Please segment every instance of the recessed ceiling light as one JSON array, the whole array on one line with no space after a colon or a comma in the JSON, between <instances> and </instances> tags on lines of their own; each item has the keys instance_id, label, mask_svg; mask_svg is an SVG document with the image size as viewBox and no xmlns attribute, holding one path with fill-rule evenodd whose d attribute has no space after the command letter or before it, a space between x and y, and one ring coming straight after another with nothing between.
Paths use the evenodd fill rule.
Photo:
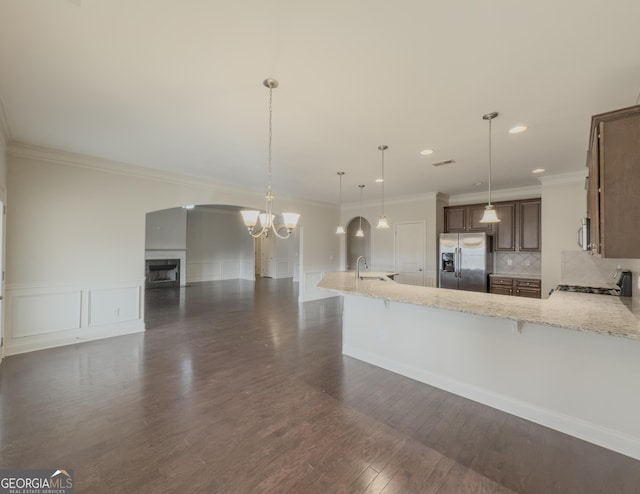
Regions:
<instances>
[{"instance_id":1,"label":"recessed ceiling light","mask_svg":"<svg viewBox=\"0 0 640 494\"><path fill-rule=\"evenodd\" d=\"M377 183L381 183L385 181L384 180L383 178L377 178L376 181Z\"/></svg>"},{"instance_id":2,"label":"recessed ceiling light","mask_svg":"<svg viewBox=\"0 0 640 494\"><path fill-rule=\"evenodd\" d=\"M471 185L475 186L479 186L484 184L484 182L480 181L474 183Z\"/></svg>"},{"instance_id":3,"label":"recessed ceiling light","mask_svg":"<svg viewBox=\"0 0 640 494\"><path fill-rule=\"evenodd\" d=\"M546 169L542 168L537 168L531 171L533 172L530 173L537 174L542 173L546 171Z\"/></svg>"},{"instance_id":4,"label":"recessed ceiling light","mask_svg":"<svg viewBox=\"0 0 640 494\"><path fill-rule=\"evenodd\" d=\"M431 149L425 149L420 152L421 155L430 155L434 153L435 152Z\"/></svg>"},{"instance_id":5,"label":"recessed ceiling light","mask_svg":"<svg viewBox=\"0 0 640 494\"><path fill-rule=\"evenodd\" d=\"M514 134L520 133L526 131L528 127L525 125L516 125L509 130L509 133Z\"/></svg>"}]
</instances>

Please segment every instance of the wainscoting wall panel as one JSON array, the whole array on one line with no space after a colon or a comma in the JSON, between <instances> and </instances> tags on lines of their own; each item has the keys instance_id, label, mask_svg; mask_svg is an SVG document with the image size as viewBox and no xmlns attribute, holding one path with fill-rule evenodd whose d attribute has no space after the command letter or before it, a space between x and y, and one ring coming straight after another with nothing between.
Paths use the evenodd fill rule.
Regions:
<instances>
[{"instance_id":1,"label":"wainscoting wall panel","mask_svg":"<svg viewBox=\"0 0 640 494\"><path fill-rule=\"evenodd\" d=\"M255 260L249 261L243 261L240 266L241 270L239 274L239 278L245 280L255 280Z\"/></svg>"},{"instance_id":2,"label":"wainscoting wall panel","mask_svg":"<svg viewBox=\"0 0 640 494\"><path fill-rule=\"evenodd\" d=\"M89 290L89 325L92 326L117 323L127 321L134 321L140 319L141 297L141 287L137 286L130 287Z\"/></svg>"},{"instance_id":3,"label":"wainscoting wall panel","mask_svg":"<svg viewBox=\"0 0 640 494\"><path fill-rule=\"evenodd\" d=\"M10 355L120 335L144 331L144 306L143 302L144 279L98 286L68 285L7 285L6 290L6 328L5 355Z\"/></svg>"},{"instance_id":4,"label":"wainscoting wall panel","mask_svg":"<svg viewBox=\"0 0 640 494\"><path fill-rule=\"evenodd\" d=\"M316 287L322 279L325 273L322 271L308 271L303 273L303 291L299 296L299 302L303 302L336 296L336 294L330 291Z\"/></svg>"},{"instance_id":5,"label":"wainscoting wall panel","mask_svg":"<svg viewBox=\"0 0 640 494\"><path fill-rule=\"evenodd\" d=\"M241 270L240 267L240 263L236 261L222 261L222 273L223 279L235 279L239 278L239 274Z\"/></svg>"},{"instance_id":6,"label":"wainscoting wall panel","mask_svg":"<svg viewBox=\"0 0 640 494\"><path fill-rule=\"evenodd\" d=\"M13 317L14 327L13 335L18 338L81 328L82 291L76 290L52 293L25 293L17 294L9 298L9 310Z\"/></svg>"},{"instance_id":7,"label":"wainscoting wall panel","mask_svg":"<svg viewBox=\"0 0 640 494\"><path fill-rule=\"evenodd\" d=\"M194 262L187 262L187 266L186 270L188 283L213 281L235 279L255 279L255 266L253 262L241 261L230 261L222 260L220 261Z\"/></svg>"}]
</instances>

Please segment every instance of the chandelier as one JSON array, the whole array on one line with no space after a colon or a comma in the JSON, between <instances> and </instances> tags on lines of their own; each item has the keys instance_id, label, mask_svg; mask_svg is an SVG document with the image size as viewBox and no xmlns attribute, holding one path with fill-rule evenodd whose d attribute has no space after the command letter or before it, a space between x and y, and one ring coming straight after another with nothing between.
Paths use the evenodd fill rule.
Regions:
<instances>
[{"instance_id":1,"label":"chandelier","mask_svg":"<svg viewBox=\"0 0 640 494\"><path fill-rule=\"evenodd\" d=\"M269 78L263 81L263 85L269 89L268 138L268 180L265 211L264 214L256 210L244 210L240 211L245 225L250 235L255 238L268 235L271 230L278 238L285 239L289 238L293 229L296 227L300 216L298 213L284 212L282 214L284 226L288 232L282 236L278 231L283 225L276 226L275 221L275 215L273 212L273 204L274 196L272 190L272 99L273 89L278 87L279 84L277 80ZM254 233L254 227L260 223L260 229Z\"/></svg>"}]
</instances>

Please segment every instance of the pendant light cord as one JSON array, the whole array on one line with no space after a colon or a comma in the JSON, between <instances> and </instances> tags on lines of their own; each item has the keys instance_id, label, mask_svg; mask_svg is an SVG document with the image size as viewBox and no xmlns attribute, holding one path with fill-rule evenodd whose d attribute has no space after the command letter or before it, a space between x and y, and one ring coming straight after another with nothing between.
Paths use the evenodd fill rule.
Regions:
<instances>
[{"instance_id":1,"label":"pendant light cord","mask_svg":"<svg viewBox=\"0 0 640 494\"><path fill-rule=\"evenodd\" d=\"M362 230L362 203L363 191L364 185L359 185L360 189L360 211L359 226L359 230Z\"/></svg>"},{"instance_id":2,"label":"pendant light cord","mask_svg":"<svg viewBox=\"0 0 640 494\"><path fill-rule=\"evenodd\" d=\"M273 89L270 85L269 90L269 111L268 138L268 197L273 197L272 190L272 97Z\"/></svg>"},{"instance_id":3,"label":"pendant light cord","mask_svg":"<svg viewBox=\"0 0 640 494\"><path fill-rule=\"evenodd\" d=\"M382 149L382 202L382 216L384 216L384 200L385 184L384 163L384 149Z\"/></svg>"},{"instance_id":4,"label":"pendant light cord","mask_svg":"<svg viewBox=\"0 0 640 494\"><path fill-rule=\"evenodd\" d=\"M491 206L491 194L492 172L492 132L491 128L492 124L492 119L489 119L489 176L488 193L489 191L488 197L489 201L488 202L488 206Z\"/></svg>"}]
</instances>

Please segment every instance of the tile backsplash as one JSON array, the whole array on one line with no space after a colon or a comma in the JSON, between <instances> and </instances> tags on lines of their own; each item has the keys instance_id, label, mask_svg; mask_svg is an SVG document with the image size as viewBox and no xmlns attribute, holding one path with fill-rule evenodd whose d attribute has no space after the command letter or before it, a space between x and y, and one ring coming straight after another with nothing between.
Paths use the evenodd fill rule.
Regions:
<instances>
[{"instance_id":1,"label":"tile backsplash","mask_svg":"<svg viewBox=\"0 0 640 494\"><path fill-rule=\"evenodd\" d=\"M560 283L565 284L572 284L588 286L605 287L613 287L617 281L616 274L618 267L625 270L629 270L633 272L633 279L635 285L640 269L640 259L604 259L582 251L563 251L562 254ZM638 292L637 287L634 285L634 295Z\"/></svg>"},{"instance_id":2,"label":"tile backsplash","mask_svg":"<svg viewBox=\"0 0 640 494\"><path fill-rule=\"evenodd\" d=\"M495 252L494 265L494 272L502 274L522 274L536 276L541 276L541 253L507 252Z\"/></svg>"}]
</instances>

